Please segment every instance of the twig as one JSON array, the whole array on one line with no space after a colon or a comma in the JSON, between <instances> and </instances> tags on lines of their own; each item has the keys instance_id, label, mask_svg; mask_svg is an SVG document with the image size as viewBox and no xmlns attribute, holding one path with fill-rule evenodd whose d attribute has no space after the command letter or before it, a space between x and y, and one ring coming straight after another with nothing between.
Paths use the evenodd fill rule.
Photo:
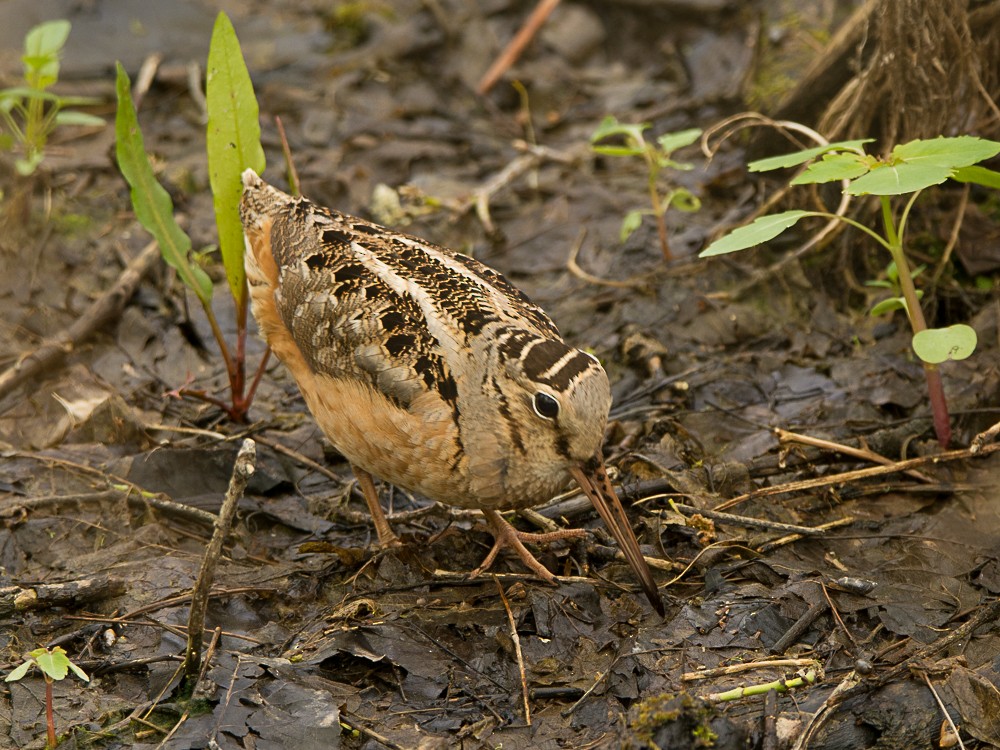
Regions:
<instances>
[{"instance_id":1,"label":"twig","mask_svg":"<svg viewBox=\"0 0 1000 750\"><path fill-rule=\"evenodd\" d=\"M250 477L255 471L256 450L254 440L245 439L236 457L232 476L222 505L212 538L209 543L193 591L188 623L188 639L183 670L185 682L192 689L196 686L201 669L201 651L204 623L209 595L216 565L221 554L224 540L228 533L238 505Z\"/></svg>"},{"instance_id":2,"label":"twig","mask_svg":"<svg viewBox=\"0 0 1000 750\"><path fill-rule=\"evenodd\" d=\"M786 545L796 542L803 538L803 534L793 533L777 539L772 540L759 546L755 551L759 554L764 554ZM855 519L853 516L847 516L812 528L815 533L824 533L830 529L842 527L854 523Z\"/></svg>"},{"instance_id":3,"label":"twig","mask_svg":"<svg viewBox=\"0 0 1000 750\"><path fill-rule=\"evenodd\" d=\"M953 721L950 714L926 671L922 673L924 679L941 710L961 750L965 750L965 746L960 736L960 733Z\"/></svg>"},{"instance_id":4,"label":"twig","mask_svg":"<svg viewBox=\"0 0 1000 750\"><path fill-rule=\"evenodd\" d=\"M728 691L713 693L705 696L705 700L712 702L727 702L750 696L765 694L771 691L786 692L790 689L812 684L823 677L821 670L811 669L798 677L787 680L783 678L764 684L735 688Z\"/></svg>"},{"instance_id":5,"label":"twig","mask_svg":"<svg viewBox=\"0 0 1000 750\"><path fill-rule=\"evenodd\" d=\"M158 53L154 53L147 56L142 63L136 78L132 94L134 106L137 112L145 95L149 90L158 70L163 58L162 54Z\"/></svg>"},{"instance_id":6,"label":"twig","mask_svg":"<svg viewBox=\"0 0 1000 750\"><path fill-rule=\"evenodd\" d=\"M275 116L275 122L278 130L287 169L287 175L292 196L297 196L301 195L301 186L298 174L294 163L284 127L280 116Z\"/></svg>"},{"instance_id":7,"label":"twig","mask_svg":"<svg viewBox=\"0 0 1000 750\"><path fill-rule=\"evenodd\" d=\"M820 664L815 659L795 658L787 659L774 659L727 665L723 667L701 670L694 672L682 673L681 681L693 681L737 674L758 669L777 668L819 668Z\"/></svg>"},{"instance_id":8,"label":"twig","mask_svg":"<svg viewBox=\"0 0 1000 750\"><path fill-rule=\"evenodd\" d=\"M774 431L781 443L794 442L840 453L886 466L890 466L894 464L892 460L873 451L849 446L784 430L776 427ZM920 472L911 470L904 473L919 481L932 484L935 480Z\"/></svg>"},{"instance_id":9,"label":"twig","mask_svg":"<svg viewBox=\"0 0 1000 750\"><path fill-rule=\"evenodd\" d=\"M19 357L18 362L0 374L0 399L22 384L37 377L47 370L54 367L79 345L104 328L120 313L146 274L153 268L160 256L159 248L156 242L151 242L132 260L114 285L100 297L68 328L42 344L35 350Z\"/></svg>"},{"instance_id":10,"label":"twig","mask_svg":"<svg viewBox=\"0 0 1000 750\"><path fill-rule=\"evenodd\" d=\"M963 189L950 236L939 261L938 262L931 280L932 288L936 286L948 263L951 255L959 239L960 230L963 223L970 193L971 183L966 183Z\"/></svg>"},{"instance_id":11,"label":"twig","mask_svg":"<svg viewBox=\"0 0 1000 750\"><path fill-rule=\"evenodd\" d=\"M494 581L497 587L507 615L519 670L521 683L525 718L525 723L531 727L531 718L530 711L529 694L524 663L520 641L514 617L502 585L498 579L494 576Z\"/></svg>"},{"instance_id":12,"label":"twig","mask_svg":"<svg viewBox=\"0 0 1000 750\"><path fill-rule=\"evenodd\" d=\"M648 278L644 277L635 277L625 280L610 280L595 276L586 271L578 264L577 259L587 233L586 226L580 230L576 241L572 247L566 265L571 274L589 283L614 288L635 289L644 288L649 285Z\"/></svg>"},{"instance_id":13,"label":"twig","mask_svg":"<svg viewBox=\"0 0 1000 750\"><path fill-rule=\"evenodd\" d=\"M1000 432L1000 422L998 422L986 430L976 435L970 443L970 450L974 455L980 453L986 444L994 440Z\"/></svg>"},{"instance_id":14,"label":"twig","mask_svg":"<svg viewBox=\"0 0 1000 750\"><path fill-rule=\"evenodd\" d=\"M481 96L486 94L506 71L516 62L527 45L535 35L558 4L560 0L540 0L521 28L490 67L479 82L476 91Z\"/></svg>"},{"instance_id":15,"label":"twig","mask_svg":"<svg viewBox=\"0 0 1000 750\"><path fill-rule=\"evenodd\" d=\"M780 485L754 490L723 502L716 506L715 510L727 509L751 499L755 499L850 482L860 479L900 472L923 465L942 463L979 456L987 455L1000 450L1000 442L981 447L978 451L971 448L954 450L897 462L890 465L851 471L814 479L791 482Z\"/></svg>"},{"instance_id":16,"label":"twig","mask_svg":"<svg viewBox=\"0 0 1000 750\"><path fill-rule=\"evenodd\" d=\"M724 141L739 131L749 127L771 127L780 131L794 131L806 136L818 145L828 145L828 140L814 130L794 121L782 120L776 121L755 112L745 112L733 116L706 130L701 139L702 151L710 160ZM778 261L767 268L757 271L745 282L727 291L709 295L710 298L737 298L751 288L772 276L794 260L800 257L835 232L842 230L843 226L838 217L845 216L852 198L845 190L838 206L833 213L835 217L828 220L823 228L797 249L786 254ZM762 214L784 197L787 187L776 194L757 210L756 215ZM719 132L724 130L715 146L709 146L709 139ZM844 180L842 184L846 189L848 181Z\"/></svg>"},{"instance_id":17,"label":"twig","mask_svg":"<svg viewBox=\"0 0 1000 750\"><path fill-rule=\"evenodd\" d=\"M351 730L370 737L390 750L405 750L404 747L396 743L360 722L358 717L345 710L339 711L340 722Z\"/></svg>"},{"instance_id":18,"label":"twig","mask_svg":"<svg viewBox=\"0 0 1000 750\"><path fill-rule=\"evenodd\" d=\"M814 536L823 535L830 527L807 527L736 515L698 508L684 504L672 502L671 506L681 512L690 515L697 514L709 519L732 524L747 528L751 528L795 534L803 536ZM659 496L654 495L643 499L645 501L655 499ZM845 519L838 519L838 524L844 524ZM848 518L846 523L853 522L854 518Z\"/></svg>"}]
</instances>

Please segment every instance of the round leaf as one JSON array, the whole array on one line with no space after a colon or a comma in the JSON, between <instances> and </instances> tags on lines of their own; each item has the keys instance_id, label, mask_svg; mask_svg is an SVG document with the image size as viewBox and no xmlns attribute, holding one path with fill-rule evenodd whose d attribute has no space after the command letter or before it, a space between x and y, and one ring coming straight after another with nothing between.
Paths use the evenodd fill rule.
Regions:
<instances>
[{"instance_id":1,"label":"round leaf","mask_svg":"<svg viewBox=\"0 0 1000 750\"><path fill-rule=\"evenodd\" d=\"M928 329L915 334L912 341L913 348L920 359L931 364L937 364L950 360L963 360L972 354L976 347L977 337L975 330L966 325L959 324L942 329Z\"/></svg>"}]
</instances>

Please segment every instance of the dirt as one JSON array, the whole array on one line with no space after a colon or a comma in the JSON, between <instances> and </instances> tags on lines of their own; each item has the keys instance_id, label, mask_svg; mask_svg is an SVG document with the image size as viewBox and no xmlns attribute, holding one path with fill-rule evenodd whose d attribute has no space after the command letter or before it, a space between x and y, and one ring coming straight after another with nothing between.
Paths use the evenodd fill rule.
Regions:
<instances>
[{"instance_id":1,"label":"dirt","mask_svg":"<svg viewBox=\"0 0 1000 750\"><path fill-rule=\"evenodd\" d=\"M931 426L923 373L902 314L870 318L879 290L863 286L889 262L857 233L787 262L808 231L766 250L709 261L695 257L714 236L745 219L781 185L745 172L745 141L733 138L708 162L694 146L680 154L696 168L671 175L703 201L699 213L667 212L673 262L664 263L651 218L623 243L621 218L647 201L641 163L593 155L588 138L605 115L652 124L652 134L710 125L742 109L760 35L800 47L810 40L773 17L721 2L562 3L510 73L484 98L473 93L479 78L530 13L530 5L511 2L251 3L7 0L0 73L13 86L23 34L36 21L63 16L74 23L57 90L103 97L95 112L113 120L113 62L120 58L132 75L152 52L163 60L138 113L148 148L197 249L215 243L200 107L189 86L189 65L204 65L214 14L228 10L243 45L261 108L269 180L283 182L283 163L274 117L284 122L304 192L315 200L469 253L504 273L550 313L569 342L593 349L610 372L615 400L604 449L640 540L656 568L668 615L653 613L586 500L568 496L541 510L559 523L594 531L587 541L537 550L561 583L549 587L504 555L488 575L468 579L492 544L482 520L383 486L383 502L405 546L381 552L347 464L325 443L283 367L269 363L246 426L231 424L212 406L175 396L181 386L225 396L225 375L205 316L173 275L158 264L115 320L49 370L0 400L0 670L7 674L33 647L61 645L92 681L70 677L54 686L56 729L77 747L376 748L790 747L809 730L808 747L937 747L944 719L932 686L971 747L1000 746L1000 633L996 626L1000 573L1000 466L990 444L976 456L960 450L997 419L1000 382L996 285L976 286L966 267L990 281L996 200L974 192L956 253L967 266L950 266L923 299L934 324L969 323L980 344L972 358L942 366L958 453L942 453ZM6 368L77 320L150 240L131 214L127 188L112 162L113 127L58 133L29 195L27 221L9 214L21 184L3 163L6 229L0 240L0 367ZM242 438L257 438L258 464L217 568L208 613L206 671L193 701L178 694L191 592ZM0 689L0 748L45 746L45 684L36 674ZM918 201L911 219L919 260L934 265L956 221L960 192L941 190ZM217 256L208 252L218 314L231 341L236 323ZM719 701L721 691L796 679L809 679L787 691ZM838 477L879 463L835 446L866 450L909 466ZM489 187L489 222L476 212L476 195ZM776 429L829 441L834 447L799 443ZM246 357L255 368L265 348L252 336ZM838 8L809 22L834 27L844 13ZM401 202L374 205L383 184ZM746 671L697 672L759 662Z\"/></svg>"}]
</instances>

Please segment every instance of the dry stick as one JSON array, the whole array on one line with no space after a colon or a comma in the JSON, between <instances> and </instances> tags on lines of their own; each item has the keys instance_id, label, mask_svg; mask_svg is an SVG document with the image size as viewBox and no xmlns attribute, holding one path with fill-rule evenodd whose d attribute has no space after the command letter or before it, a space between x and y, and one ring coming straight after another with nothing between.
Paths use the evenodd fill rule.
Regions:
<instances>
[{"instance_id":1,"label":"dry stick","mask_svg":"<svg viewBox=\"0 0 1000 750\"><path fill-rule=\"evenodd\" d=\"M780 443L795 442L827 450L839 452L853 457L887 466L895 464L892 460L871 450L855 448L837 443L784 430L776 427L774 431ZM920 472L910 471L902 472L919 481L926 483L934 483L934 479Z\"/></svg>"},{"instance_id":2,"label":"dry stick","mask_svg":"<svg viewBox=\"0 0 1000 750\"><path fill-rule=\"evenodd\" d=\"M195 687L200 672L204 623L209 595L216 565L221 554L224 540L228 533L239 502L242 497L249 479L255 470L256 451L254 440L244 439L235 461L232 475L213 534L206 551L193 592L188 624L188 639L183 670L184 680L191 689Z\"/></svg>"},{"instance_id":3,"label":"dry stick","mask_svg":"<svg viewBox=\"0 0 1000 750\"><path fill-rule=\"evenodd\" d=\"M203 680L212 656L217 646L221 633L221 627L217 627L213 633L213 637L206 651L206 656L203 668L199 671L195 685L195 689L197 689L197 684ZM163 739L157 746L156 750L160 750L166 747L168 743L179 730L182 725L189 717L192 703L188 703L180 717Z\"/></svg>"},{"instance_id":4,"label":"dry stick","mask_svg":"<svg viewBox=\"0 0 1000 750\"><path fill-rule=\"evenodd\" d=\"M363 723L359 721L359 717L346 710L339 711L340 722L351 730L370 737L390 750L405 750L405 748L386 737L380 734Z\"/></svg>"},{"instance_id":5,"label":"dry stick","mask_svg":"<svg viewBox=\"0 0 1000 750\"><path fill-rule=\"evenodd\" d=\"M1000 444L995 443L981 447L977 452L973 448L947 451L937 454L896 462L890 465L845 472L820 478L786 483L782 485L758 489L731 499L717 505L714 510L721 510L729 508L751 499L756 499L838 484L844 484L855 480L905 471L929 463L933 464L986 455L1000 450Z\"/></svg>"},{"instance_id":6,"label":"dry stick","mask_svg":"<svg viewBox=\"0 0 1000 750\"><path fill-rule=\"evenodd\" d=\"M922 675L924 679L941 710L944 716L946 721L949 726L960 749L965 750L965 746L960 736L959 730L954 723L945 705L927 673L923 671Z\"/></svg>"},{"instance_id":7,"label":"dry stick","mask_svg":"<svg viewBox=\"0 0 1000 750\"><path fill-rule=\"evenodd\" d=\"M132 260L114 285L91 305L71 326L40 345L37 349L20 357L17 363L0 374L0 398L4 397L20 385L38 376L58 363L79 344L88 339L120 313L135 291L139 283L154 266L160 255L157 243L152 241Z\"/></svg>"},{"instance_id":8,"label":"dry stick","mask_svg":"<svg viewBox=\"0 0 1000 750\"><path fill-rule=\"evenodd\" d=\"M759 669L774 668L814 668L819 669L821 665L816 659L802 658L788 658L786 659L774 659L727 665L727 666L684 673L680 676L682 681L692 681L739 674L743 672Z\"/></svg>"},{"instance_id":9,"label":"dry stick","mask_svg":"<svg viewBox=\"0 0 1000 750\"><path fill-rule=\"evenodd\" d=\"M783 523L703 509L688 505L674 502L671 506L686 515L699 515L712 520L744 527L806 536L812 536L823 535L829 528L807 527L791 524ZM642 499L651 500L660 497L668 497L664 495L655 495ZM845 522L843 518L838 520L840 524L854 522L852 517ZM657 512L662 515L662 510Z\"/></svg>"},{"instance_id":10,"label":"dry stick","mask_svg":"<svg viewBox=\"0 0 1000 750\"><path fill-rule=\"evenodd\" d=\"M519 636L514 618L508 601L500 581L494 575L494 581L497 587L509 621L511 636L514 644L516 657L519 669L521 683L526 725L530 726L531 722L529 694L526 677L526 673Z\"/></svg>"},{"instance_id":11,"label":"dry stick","mask_svg":"<svg viewBox=\"0 0 1000 750\"><path fill-rule=\"evenodd\" d=\"M558 4L560 0L540 0L521 28L484 75L477 86L476 93L482 96L486 94L506 71L513 65L520 56L524 49L544 23L547 18Z\"/></svg>"},{"instance_id":12,"label":"dry stick","mask_svg":"<svg viewBox=\"0 0 1000 750\"><path fill-rule=\"evenodd\" d=\"M287 176L293 197L301 195L301 187L298 174L292 158L291 149L287 139L285 130L280 116L275 116L275 122L278 130L282 148L283 155L287 166Z\"/></svg>"}]
</instances>

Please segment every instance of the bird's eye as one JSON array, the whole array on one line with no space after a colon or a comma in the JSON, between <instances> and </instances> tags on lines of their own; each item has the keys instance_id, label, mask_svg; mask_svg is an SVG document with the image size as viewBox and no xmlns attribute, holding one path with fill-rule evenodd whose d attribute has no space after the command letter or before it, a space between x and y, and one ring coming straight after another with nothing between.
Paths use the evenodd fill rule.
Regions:
<instances>
[{"instance_id":1,"label":"bird's eye","mask_svg":"<svg viewBox=\"0 0 1000 750\"><path fill-rule=\"evenodd\" d=\"M533 398L533 407L535 412L541 417L545 419L553 420L558 416L560 408L559 402L552 396L543 392L537 392Z\"/></svg>"}]
</instances>

